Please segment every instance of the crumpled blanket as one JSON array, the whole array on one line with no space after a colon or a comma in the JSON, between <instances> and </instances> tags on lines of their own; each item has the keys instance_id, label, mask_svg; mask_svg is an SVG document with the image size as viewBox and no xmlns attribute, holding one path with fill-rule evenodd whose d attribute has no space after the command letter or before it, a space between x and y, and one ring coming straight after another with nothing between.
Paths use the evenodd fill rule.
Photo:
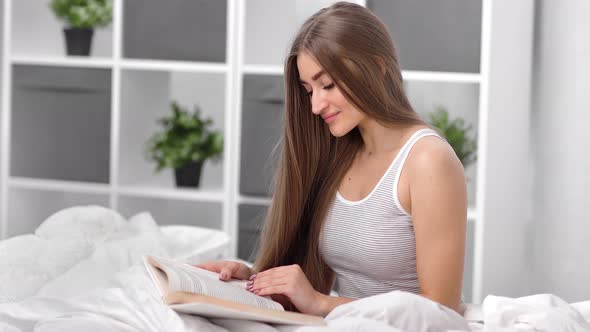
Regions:
<instances>
[{"instance_id":1,"label":"crumpled blanket","mask_svg":"<svg viewBox=\"0 0 590 332\"><path fill-rule=\"evenodd\" d=\"M553 294L537 294L518 298L512 298L490 295L485 298L477 313L466 312L465 317L471 321L470 325L473 331L535 331L558 332L590 332L590 301L574 303L570 304Z\"/></svg>"},{"instance_id":2,"label":"crumpled blanket","mask_svg":"<svg viewBox=\"0 0 590 332\"><path fill-rule=\"evenodd\" d=\"M422 297L401 292L395 292L357 301L338 307L327 319L327 327L279 326L250 321L226 319L207 319L202 317L176 313L164 304L141 262L145 254L182 258L196 264L197 260L216 258L224 251L228 239L223 232L185 227L165 228L175 238L171 239L162 236L163 227L159 227L149 213L141 213L127 220L114 211L98 206L80 206L59 211L45 220L35 233L0 241L0 331L187 331L296 331L300 332L329 331L385 331L396 332L445 331L454 326L462 326L466 323L461 317Z\"/></svg>"},{"instance_id":3,"label":"crumpled blanket","mask_svg":"<svg viewBox=\"0 0 590 332\"><path fill-rule=\"evenodd\" d=\"M148 253L169 257L160 229L149 213L139 213L127 221L115 211L99 206L77 206L59 211L47 218L36 230L34 234L22 235L0 241L0 303L22 300L34 295L68 297L90 289L106 285L116 272L126 269L141 262L144 255Z\"/></svg>"},{"instance_id":4,"label":"crumpled blanket","mask_svg":"<svg viewBox=\"0 0 590 332\"><path fill-rule=\"evenodd\" d=\"M327 326L321 327L309 326L305 327L273 325L250 321L226 319L208 319L194 315L178 314L163 304L160 297L148 276L143 266L134 266L128 270L117 274L108 287L91 291L71 298L39 297L35 296L19 302L0 304L0 320L16 331L96 331L100 330L117 331L167 331L190 332L246 331L317 332L340 331L426 332L456 330L468 331L467 323L460 315L421 296L403 292L392 292L355 301L338 307L326 318Z\"/></svg>"},{"instance_id":5,"label":"crumpled blanket","mask_svg":"<svg viewBox=\"0 0 590 332\"><path fill-rule=\"evenodd\" d=\"M326 317L327 326L321 327L280 326L240 320L212 319L177 313L164 305L141 263L144 255L148 253L164 257L173 252L192 259L215 257L223 250L223 241L217 241L196 256L189 252L191 240L186 229L177 229L188 238L174 236L176 244L171 246L162 236L161 230L149 213L141 213L126 221L114 211L96 206L67 208L51 216L34 233L0 241L0 331L187 331L276 331L287 332L365 331L416 332L445 331L512 331L590 331L590 301L569 304L552 294L542 294L516 299L489 295L480 307L478 313L466 312L469 322L453 311L423 297L405 292L392 292L359 300L339 306ZM211 237L209 233L197 232L200 237Z\"/></svg>"}]
</instances>

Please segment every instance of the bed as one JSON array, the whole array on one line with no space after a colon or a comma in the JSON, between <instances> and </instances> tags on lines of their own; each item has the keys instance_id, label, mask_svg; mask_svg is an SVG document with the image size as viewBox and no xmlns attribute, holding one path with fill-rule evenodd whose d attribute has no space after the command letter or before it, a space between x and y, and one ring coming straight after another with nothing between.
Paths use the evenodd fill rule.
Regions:
<instances>
[{"instance_id":1,"label":"bed","mask_svg":"<svg viewBox=\"0 0 590 332\"><path fill-rule=\"evenodd\" d=\"M295 331L299 332L328 331L511 331L590 331L590 301L570 304L553 295L545 294L516 299L488 296L481 305L466 304L464 317L420 296L402 292L393 292L355 301L337 308L326 317L327 327L302 327L269 325L257 322L223 319L212 319L176 313L163 304L140 262L147 253L183 260L194 264L209 260L224 259L231 238L221 231L189 226L159 226L148 212L140 213L126 220L115 211L97 206L78 206L59 211L45 220L33 233L0 241L0 331L235 331Z\"/></svg>"}]
</instances>

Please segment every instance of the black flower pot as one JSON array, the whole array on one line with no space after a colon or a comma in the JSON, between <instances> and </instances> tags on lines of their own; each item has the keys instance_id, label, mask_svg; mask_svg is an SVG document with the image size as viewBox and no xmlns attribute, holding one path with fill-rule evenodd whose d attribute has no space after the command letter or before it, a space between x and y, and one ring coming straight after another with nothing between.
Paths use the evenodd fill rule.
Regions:
<instances>
[{"instance_id":1,"label":"black flower pot","mask_svg":"<svg viewBox=\"0 0 590 332\"><path fill-rule=\"evenodd\" d=\"M203 162L191 162L184 165L180 167L175 169L175 174L176 186L181 187L198 187L200 182L201 173Z\"/></svg>"},{"instance_id":2,"label":"black flower pot","mask_svg":"<svg viewBox=\"0 0 590 332\"><path fill-rule=\"evenodd\" d=\"M66 44L67 54L70 55L86 56L90 55L90 50L92 41L93 33L93 29L87 28L65 28L64 32Z\"/></svg>"}]
</instances>

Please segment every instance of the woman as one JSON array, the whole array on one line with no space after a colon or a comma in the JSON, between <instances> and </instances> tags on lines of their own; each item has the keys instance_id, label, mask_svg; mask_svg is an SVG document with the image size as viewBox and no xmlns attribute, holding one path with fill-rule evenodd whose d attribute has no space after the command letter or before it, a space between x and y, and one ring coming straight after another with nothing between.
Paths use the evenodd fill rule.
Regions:
<instances>
[{"instance_id":1,"label":"woman","mask_svg":"<svg viewBox=\"0 0 590 332\"><path fill-rule=\"evenodd\" d=\"M259 295L270 295L292 305L300 312L325 316L336 306L360 298L396 290L418 294L458 311L460 306L465 239L466 211L466 192L463 168L451 147L421 120L411 107L403 91L402 78L393 43L383 23L366 8L348 3L337 3L316 13L304 23L294 40L285 65L286 102L284 136L272 203L267 216L257 259L253 270L241 263L226 261L207 263L199 266L219 273L222 281L230 278L249 279L248 290ZM334 285L340 297L328 296Z\"/></svg>"}]
</instances>

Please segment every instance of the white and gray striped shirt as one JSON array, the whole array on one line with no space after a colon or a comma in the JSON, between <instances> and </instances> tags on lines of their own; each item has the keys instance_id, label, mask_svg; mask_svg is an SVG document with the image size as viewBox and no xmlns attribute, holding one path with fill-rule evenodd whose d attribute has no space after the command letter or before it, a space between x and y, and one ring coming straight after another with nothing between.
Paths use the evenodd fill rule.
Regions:
<instances>
[{"instance_id":1,"label":"white and gray striped shirt","mask_svg":"<svg viewBox=\"0 0 590 332\"><path fill-rule=\"evenodd\" d=\"M398 179L405 161L414 143L424 136L438 136L433 129L421 129L414 133L404 145L387 170L370 194L360 201L349 201L337 193L321 231L319 247L324 260L336 274L335 289L342 296L353 298L361 298L397 290L420 293L416 267L416 246L412 218L402 207L397 196Z\"/></svg>"}]
</instances>

